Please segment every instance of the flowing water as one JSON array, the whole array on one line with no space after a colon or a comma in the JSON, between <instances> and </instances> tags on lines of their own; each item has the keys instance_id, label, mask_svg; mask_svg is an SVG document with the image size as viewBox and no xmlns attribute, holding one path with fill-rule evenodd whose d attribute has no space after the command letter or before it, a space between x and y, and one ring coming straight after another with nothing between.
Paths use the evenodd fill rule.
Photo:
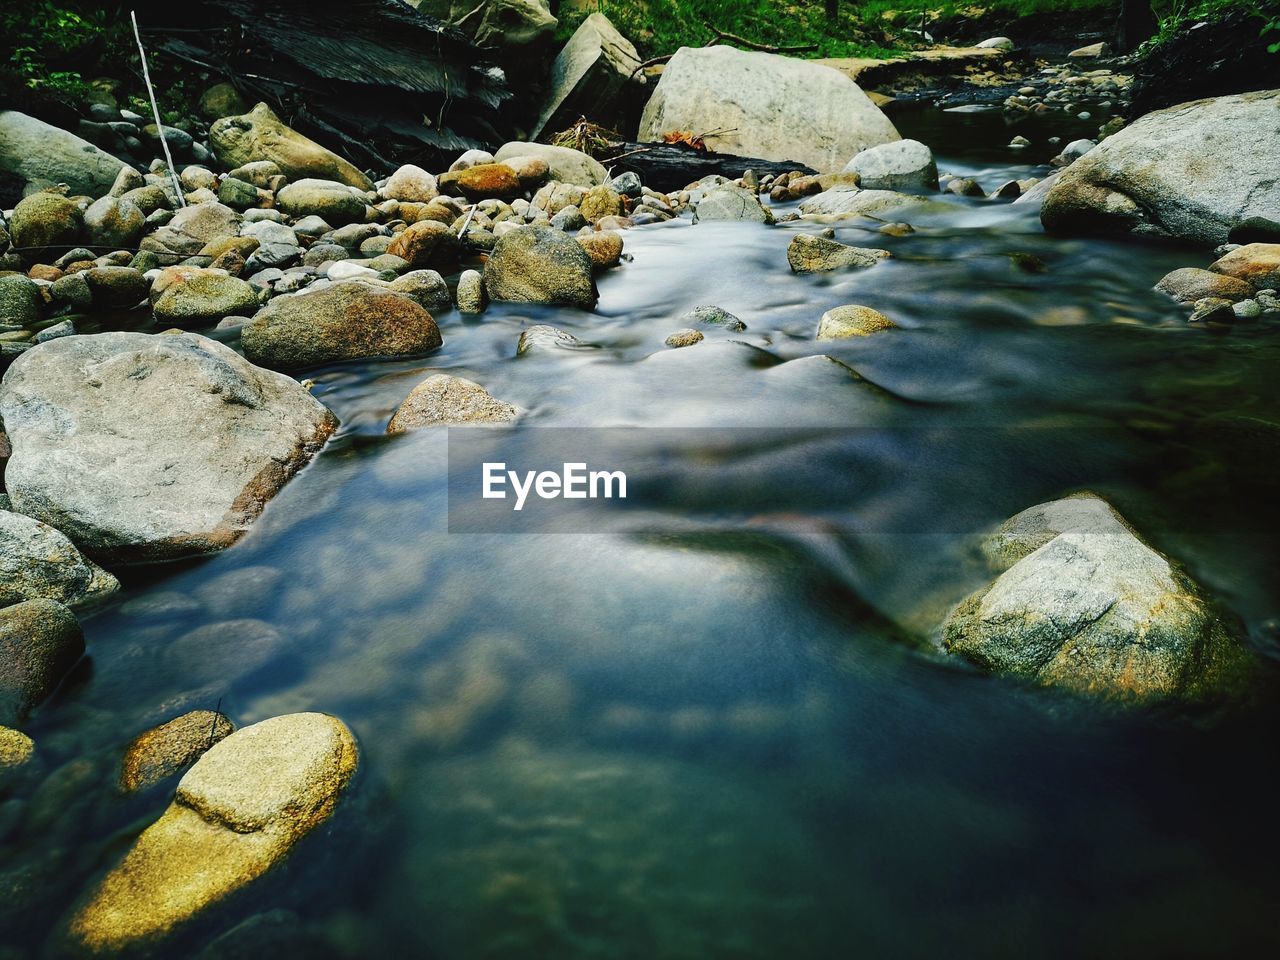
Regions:
<instances>
[{"instance_id":1,"label":"flowing water","mask_svg":"<svg viewBox=\"0 0 1280 960\"><path fill-rule=\"evenodd\" d=\"M361 775L339 817L300 844L284 869L216 911L178 955L257 913L256 934L274 943L241 955L475 958L741 958L870 956L1207 956L1279 946L1274 695L1214 716L1124 710L987 678L937 652L938 627L950 607L986 581L974 536L1022 508L1079 488L1095 489L1238 615L1260 660L1277 656L1280 576L1274 563L1275 472L1280 460L1280 340L1274 319L1219 331L1187 325L1186 312L1150 289L1172 267L1205 264L1203 251L1045 236L1026 207L951 198L952 212L914 219L916 234L895 240L858 225L836 225L840 241L891 248L895 258L867 271L795 277L784 260L791 233L816 227L673 222L626 233L630 262L602 277L596 312L497 304L480 318L440 317L445 348L427 359L345 364L310 373L343 430L235 548L202 562L125 572L125 601L85 622L89 659L28 727L42 754L42 774L0 803L0 956L39 955L68 908L167 804L174 781L125 799L111 789L122 747L139 732L185 710L216 705L241 725L293 710L322 710L343 717L362 743ZM590 532L450 532L448 444L439 430L385 438L388 416L428 370L466 375L522 409L519 449L643 450L654 472L631 506L593 504ZM977 148L961 123L927 119L945 170L976 175L988 186L1029 171L1010 151ZM838 303L866 303L903 328L849 341L815 343L817 317ZM686 310L703 303L725 307L749 327L679 351L661 346ZM520 330L544 321L594 346L515 358Z\"/></svg>"}]
</instances>

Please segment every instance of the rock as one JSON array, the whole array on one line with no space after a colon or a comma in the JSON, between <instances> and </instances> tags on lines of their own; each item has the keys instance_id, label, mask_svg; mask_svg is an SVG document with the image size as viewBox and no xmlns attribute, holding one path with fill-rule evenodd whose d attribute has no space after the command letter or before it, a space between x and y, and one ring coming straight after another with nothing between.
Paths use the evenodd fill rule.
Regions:
<instances>
[{"instance_id":1,"label":"rock","mask_svg":"<svg viewBox=\"0 0 1280 960\"><path fill-rule=\"evenodd\" d=\"M35 282L18 274L0 275L0 327L31 327L39 321L40 287Z\"/></svg>"},{"instance_id":2,"label":"rock","mask_svg":"<svg viewBox=\"0 0 1280 960\"><path fill-rule=\"evenodd\" d=\"M437 374L429 377L416 386L397 410L388 424L387 433L394 434L433 425L475 423L501 423L515 420L518 414L516 407L492 397L484 388L470 380L450 375Z\"/></svg>"},{"instance_id":3,"label":"rock","mask_svg":"<svg viewBox=\"0 0 1280 960\"><path fill-rule=\"evenodd\" d=\"M453 194L459 194L474 202L489 198L511 199L519 195L522 189L521 182L514 169L504 163L492 163L473 166L460 171L442 174L438 181L441 190Z\"/></svg>"},{"instance_id":4,"label":"rock","mask_svg":"<svg viewBox=\"0 0 1280 960\"><path fill-rule=\"evenodd\" d=\"M1236 318L1233 301L1225 298L1208 296L1195 300L1192 312L1188 318L1188 322L1195 323L1204 322L1227 323L1233 322Z\"/></svg>"},{"instance_id":5,"label":"rock","mask_svg":"<svg viewBox=\"0 0 1280 960\"><path fill-rule=\"evenodd\" d=\"M153 305L154 314L158 323L182 326L193 326L214 324L227 316L249 314L257 310L259 304L257 292L244 280L210 269L181 267L172 269L172 279L165 284Z\"/></svg>"},{"instance_id":6,"label":"rock","mask_svg":"<svg viewBox=\"0 0 1280 960\"><path fill-rule=\"evenodd\" d=\"M1267 243L1255 242L1240 247L1227 253L1212 264L1209 269L1216 273L1241 280L1259 289L1280 288L1280 243Z\"/></svg>"},{"instance_id":7,"label":"rock","mask_svg":"<svg viewBox=\"0 0 1280 960\"><path fill-rule=\"evenodd\" d=\"M1234 302L1251 298L1255 291L1252 285L1235 277L1212 272L1204 269L1188 267L1174 270L1161 279L1154 288L1182 303L1190 304L1207 297L1221 298Z\"/></svg>"},{"instance_id":8,"label":"rock","mask_svg":"<svg viewBox=\"0 0 1280 960\"><path fill-rule=\"evenodd\" d=\"M378 192L380 198L411 202L429 202L439 195L438 183L435 176L415 165L407 164L400 167L389 177L385 184Z\"/></svg>"},{"instance_id":9,"label":"rock","mask_svg":"<svg viewBox=\"0 0 1280 960\"><path fill-rule=\"evenodd\" d=\"M1010 519L986 542L985 549L1001 574L995 581L960 604L943 627L945 648L992 672L1015 675L1041 685L1128 701L1197 701L1215 698L1240 686L1252 668L1248 656L1188 576L1143 542L1107 502L1089 494L1034 506Z\"/></svg>"},{"instance_id":10,"label":"rock","mask_svg":"<svg viewBox=\"0 0 1280 960\"><path fill-rule=\"evenodd\" d=\"M884 190L864 190L847 186L837 186L803 200L799 208L801 214L808 216L858 216L884 218L891 214L900 213L904 214L954 212L954 208L940 201L916 195Z\"/></svg>"},{"instance_id":11,"label":"rock","mask_svg":"<svg viewBox=\"0 0 1280 960\"><path fill-rule=\"evenodd\" d=\"M620 261L624 246L621 235L612 231L602 231L576 237L577 242L582 246L591 260L594 270L598 272L616 266Z\"/></svg>"},{"instance_id":12,"label":"rock","mask_svg":"<svg viewBox=\"0 0 1280 960\"><path fill-rule=\"evenodd\" d=\"M633 101L646 86L646 78L636 69L642 61L634 46L619 32L601 11L592 13L582 22L554 61L548 83L549 90L530 135L535 138L545 130L552 134L569 128L581 117L588 117L609 129L622 129L634 121Z\"/></svg>"},{"instance_id":13,"label":"rock","mask_svg":"<svg viewBox=\"0 0 1280 960\"><path fill-rule=\"evenodd\" d=\"M1014 42L1009 38L1001 36L997 36L982 41L974 45L978 48L985 49L1014 50L1015 46Z\"/></svg>"},{"instance_id":14,"label":"rock","mask_svg":"<svg viewBox=\"0 0 1280 960\"><path fill-rule=\"evenodd\" d=\"M815 339L821 341L866 336L883 330L897 328L897 324L877 311L868 307L857 305L846 305L836 307L824 313L820 319Z\"/></svg>"},{"instance_id":15,"label":"rock","mask_svg":"<svg viewBox=\"0 0 1280 960\"><path fill-rule=\"evenodd\" d=\"M607 171L598 161L580 151L569 148L522 141L513 141L503 145L494 156L494 161L501 162L513 157L536 157L545 161L548 166L550 179L564 183L587 187L603 184L607 181Z\"/></svg>"},{"instance_id":16,"label":"rock","mask_svg":"<svg viewBox=\"0 0 1280 960\"><path fill-rule=\"evenodd\" d=\"M1253 243L1265 243L1272 244L1280 241L1280 218L1273 219L1266 217L1257 216L1245 218L1233 227L1228 238L1229 242L1245 245Z\"/></svg>"},{"instance_id":17,"label":"rock","mask_svg":"<svg viewBox=\"0 0 1280 960\"><path fill-rule=\"evenodd\" d=\"M986 191L979 182L972 178L963 178L957 177L947 181L943 189L947 192L961 197L986 197Z\"/></svg>"},{"instance_id":18,"label":"rock","mask_svg":"<svg viewBox=\"0 0 1280 960\"><path fill-rule=\"evenodd\" d=\"M206 243L222 238L237 236L243 221L242 215L226 205L216 202L210 202L187 206L176 212L168 226L172 230L178 231Z\"/></svg>"},{"instance_id":19,"label":"rock","mask_svg":"<svg viewBox=\"0 0 1280 960\"><path fill-rule=\"evenodd\" d=\"M352 164L283 124L265 103L260 103L246 114L219 119L210 126L210 139L216 156L225 167L238 167L252 162L270 160L292 181L311 178L336 181L364 190L373 190L373 183Z\"/></svg>"},{"instance_id":20,"label":"rock","mask_svg":"<svg viewBox=\"0 0 1280 960\"><path fill-rule=\"evenodd\" d=\"M848 268L863 268L872 266L891 255L888 250L852 247L831 239L805 234L797 234L787 248L787 257L791 270L796 273L825 272Z\"/></svg>"},{"instance_id":21,"label":"rock","mask_svg":"<svg viewBox=\"0 0 1280 960\"><path fill-rule=\"evenodd\" d=\"M491 49L516 50L539 46L550 39L558 23L543 0L482 0L478 4L468 0L455 0L448 16L451 22L478 46Z\"/></svg>"},{"instance_id":22,"label":"rock","mask_svg":"<svg viewBox=\"0 0 1280 960\"><path fill-rule=\"evenodd\" d=\"M35 748L34 742L30 738L16 730L0 725L0 775L8 770L12 770L25 764L33 757Z\"/></svg>"},{"instance_id":23,"label":"rock","mask_svg":"<svg viewBox=\"0 0 1280 960\"><path fill-rule=\"evenodd\" d=\"M476 165L494 162L495 158L493 154L481 149L467 149L449 167L450 172L463 170Z\"/></svg>"},{"instance_id":24,"label":"rock","mask_svg":"<svg viewBox=\"0 0 1280 960\"><path fill-rule=\"evenodd\" d=\"M811 62L721 45L703 48L681 48L667 64L640 120L638 141L661 141L669 131L725 132L705 138L710 151L778 161L794 161L822 172L837 170L863 149L899 139L898 131L854 82L837 70Z\"/></svg>"},{"instance_id":25,"label":"rock","mask_svg":"<svg viewBox=\"0 0 1280 960\"><path fill-rule=\"evenodd\" d=\"M474 315L482 313L485 307L487 300L484 288L483 275L477 270L466 270L459 277L456 292L457 308L461 313Z\"/></svg>"},{"instance_id":26,"label":"rock","mask_svg":"<svg viewBox=\"0 0 1280 960\"><path fill-rule=\"evenodd\" d=\"M99 309L112 310L133 307L146 299L151 285L142 272L131 267L117 266L91 268L78 275L83 276L92 294L94 306Z\"/></svg>"},{"instance_id":27,"label":"rock","mask_svg":"<svg viewBox=\"0 0 1280 960\"><path fill-rule=\"evenodd\" d=\"M1063 149L1051 162L1054 166L1065 167L1086 154L1098 144L1094 141L1087 139L1077 139L1067 144Z\"/></svg>"},{"instance_id":28,"label":"rock","mask_svg":"<svg viewBox=\"0 0 1280 960\"><path fill-rule=\"evenodd\" d=\"M241 341L246 357L255 363L281 370L296 370L342 360L387 356L423 355L441 347L440 331L429 313L408 297L357 281L349 281L274 299L242 327Z\"/></svg>"},{"instance_id":29,"label":"rock","mask_svg":"<svg viewBox=\"0 0 1280 960\"><path fill-rule=\"evenodd\" d=\"M299 218L311 215L322 217L328 223L340 226L353 223L363 223L366 217L366 205L364 200L343 183L331 180L313 179L308 178L295 181L282 188L276 195L277 207L290 216Z\"/></svg>"},{"instance_id":30,"label":"rock","mask_svg":"<svg viewBox=\"0 0 1280 960\"><path fill-rule=\"evenodd\" d=\"M937 168L930 149L920 141L907 139L883 144L864 150L852 158L843 170L859 174L861 186L866 189L899 191L906 190L936 190L938 186Z\"/></svg>"},{"instance_id":31,"label":"rock","mask_svg":"<svg viewBox=\"0 0 1280 960\"><path fill-rule=\"evenodd\" d=\"M117 158L75 135L38 119L16 111L2 111L0 115L0 172L9 174L31 185L67 184L73 194L98 197L108 193L125 164Z\"/></svg>"},{"instance_id":32,"label":"rock","mask_svg":"<svg viewBox=\"0 0 1280 960\"><path fill-rule=\"evenodd\" d=\"M409 297L429 312L437 313L450 309L454 303L446 282L439 272L432 270L416 270L401 275L391 282L389 289L395 292Z\"/></svg>"},{"instance_id":33,"label":"rock","mask_svg":"<svg viewBox=\"0 0 1280 960\"><path fill-rule=\"evenodd\" d=\"M1110 52L1110 46L1105 42L1099 42L1075 49L1069 52L1068 56L1072 58L1093 58L1108 55Z\"/></svg>"},{"instance_id":34,"label":"rock","mask_svg":"<svg viewBox=\"0 0 1280 960\"><path fill-rule=\"evenodd\" d=\"M298 840L331 816L358 766L358 747L349 729L339 719L315 712L275 717L238 730L208 750L181 779L173 802L159 819L140 835L131 848L89 895L69 924L72 941L92 952L115 952L157 941L279 864Z\"/></svg>"},{"instance_id":35,"label":"rock","mask_svg":"<svg viewBox=\"0 0 1280 960\"><path fill-rule=\"evenodd\" d=\"M521 333L517 346L517 357L531 353L553 352L561 349L573 349L585 346L579 339L568 333L550 325L539 324L530 327Z\"/></svg>"},{"instance_id":36,"label":"rock","mask_svg":"<svg viewBox=\"0 0 1280 960\"><path fill-rule=\"evenodd\" d=\"M27 196L17 204L9 221L9 229L14 247L19 248L24 259L29 262L39 262L56 249L75 245L79 241L83 227L83 215L77 205L58 193L41 191Z\"/></svg>"},{"instance_id":37,"label":"rock","mask_svg":"<svg viewBox=\"0 0 1280 960\"><path fill-rule=\"evenodd\" d=\"M596 185L587 190L579 204L579 210L583 218L590 223L596 223L607 217L619 217L626 211L621 195L608 186L602 185Z\"/></svg>"},{"instance_id":38,"label":"rock","mask_svg":"<svg viewBox=\"0 0 1280 960\"><path fill-rule=\"evenodd\" d=\"M220 712L197 710L186 713L141 734L130 743L124 753L118 782L121 792L128 793L149 787L187 768L213 746L234 732L234 724Z\"/></svg>"},{"instance_id":39,"label":"rock","mask_svg":"<svg viewBox=\"0 0 1280 960\"><path fill-rule=\"evenodd\" d=\"M755 193L730 183L724 183L711 190L697 203L694 213L694 222L713 221L745 221L772 224L774 220L772 213L763 206Z\"/></svg>"},{"instance_id":40,"label":"rock","mask_svg":"<svg viewBox=\"0 0 1280 960\"><path fill-rule=\"evenodd\" d=\"M0 608L35 599L50 599L74 609L91 607L119 590L120 586L115 577L82 555L66 537L54 528L30 517L0 509Z\"/></svg>"},{"instance_id":41,"label":"rock","mask_svg":"<svg viewBox=\"0 0 1280 960\"><path fill-rule=\"evenodd\" d=\"M741 332L747 329L746 324L738 318L722 308L714 305L697 306L679 318L681 322L692 325L713 326L721 327L732 332Z\"/></svg>"},{"instance_id":42,"label":"rock","mask_svg":"<svg viewBox=\"0 0 1280 960\"><path fill-rule=\"evenodd\" d=\"M421 220L411 225L395 237L386 252L404 259L414 269L451 264L457 260L459 249L457 238L446 225L434 220Z\"/></svg>"},{"instance_id":43,"label":"rock","mask_svg":"<svg viewBox=\"0 0 1280 960\"><path fill-rule=\"evenodd\" d=\"M224 82L213 85L199 97L198 108L202 116L209 120L241 114L250 109L236 88L232 84Z\"/></svg>"},{"instance_id":44,"label":"rock","mask_svg":"<svg viewBox=\"0 0 1280 960\"><path fill-rule=\"evenodd\" d=\"M669 335L664 341L665 345L675 348L690 346L700 342L705 339L704 334L697 330L690 328L682 328Z\"/></svg>"},{"instance_id":45,"label":"rock","mask_svg":"<svg viewBox=\"0 0 1280 960\"><path fill-rule=\"evenodd\" d=\"M1280 89L1196 101L1148 114L1112 136L1067 168L1050 190L1042 208L1042 220L1047 229L1067 233L1131 232L1136 234L1175 237L1214 246L1225 241L1234 226L1254 216L1280 220L1280 180L1275 177L1273 158L1280 149L1280 130L1271 122L1280 108ZM1250 143L1250 150L1239 149L1240 143Z\"/></svg>"},{"instance_id":46,"label":"rock","mask_svg":"<svg viewBox=\"0 0 1280 960\"><path fill-rule=\"evenodd\" d=\"M50 695L84 653L83 634L74 615L62 604L50 599L32 599L0 609L0 724L11 726L24 719L31 710Z\"/></svg>"},{"instance_id":47,"label":"rock","mask_svg":"<svg viewBox=\"0 0 1280 960\"><path fill-rule=\"evenodd\" d=\"M84 213L84 222L87 239L90 244L102 248L134 248L141 237L145 222L145 216L137 205L128 200L107 196L92 203Z\"/></svg>"},{"instance_id":48,"label":"rock","mask_svg":"<svg viewBox=\"0 0 1280 960\"><path fill-rule=\"evenodd\" d=\"M1263 312L1262 305L1256 300L1251 299L1240 301L1232 305L1233 314L1236 319L1250 320L1260 317Z\"/></svg>"},{"instance_id":49,"label":"rock","mask_svg":"<svg viewBox=\"0 0 1280 960\"><path fill-rule=\"evenodd\" d=\"M486 294L490 300L529 303L564 304L592 310L598 297L592 274L592 261L581 245L554 228L528 225L516 228L498 240L485 267L483 277Z\"/></svg>"},{"instance_id":50,"label":"rock","mask_svg":"<svg viewBox=\"0 0 1280 960\"><path fill-rule=\"evenodd\" d=\"M258 206L266 201L268 195L248 182L231 177L226 177L219 186L216 197L219 202L236 210L242 211Z\"/></svg>"},{"instance_id":51,"label":"rock","mask_svg":"<svg viewBox=\"0 0 1280 960\"><path fill-rule=\"evenodd\" d=\"M233 543L292 474L311 458L337 426L333 416L292 379L256 368L221 343L191 334L151 335L119 332L63 338L36 347L15 361L0 388L0 413L14 450L4 476L14 510L50 524L94 558L106 561L159 560L219 550Z\"/></svg>"}]
</instances>

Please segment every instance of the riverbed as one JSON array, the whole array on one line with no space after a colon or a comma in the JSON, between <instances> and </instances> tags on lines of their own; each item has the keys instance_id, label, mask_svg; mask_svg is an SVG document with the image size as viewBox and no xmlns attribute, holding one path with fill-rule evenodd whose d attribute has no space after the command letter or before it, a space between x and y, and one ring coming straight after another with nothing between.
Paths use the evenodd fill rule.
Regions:
<instances>
[{"instance_id":1,"label":"riverbed","mask_svg":"<svg viewBox=\"0 0 1280 960\"><path fill-rule=\"evenodd\" d=\"M628 262L601 277L596 312L495 303L482 316L438 315L445 347L426 359L341 364L307 373L343 426L328 448L279 495L239 545L205 561L124 571L124 601L84 622L89 658L28 727L48 772L40 787L0 804L1 884L0 925L16 956L37 955L65 912L169 801L172 780L128 799L112 793L121 748L138 733L185 710L219 707L239 725L297 710L336 713L361 741L361 778L334 822L298 846L285 871L213 911L192 947L255 914L276 957L643 958L902 956L1203 956L1276 949L1277 854L1273 695L1209 714L1127 710L990 678L940 652L938 630L949 609L989 579L976 538L1016 511L1075 490L1095 490L1234 613L1262 662L1280 656L1280 575L1274 562L1275 473L1280 460L1280 346L1275 319L1219 329L1187 324L1186 311L1151 288L1171 268L1207 263L1203 250L1045 235L1029 206L947 196L951 211L913 218L914 234L892 238L866 224L832 225L840 242L890 249L894 258L867 270L797 277L784 256L790 236L818 225L667 222L626 232ZM521 409L520 444L536 452L542 427L572 430L604 452L622 436L657 469L630 506L595 504L590 531L463 532L450 499L448 441L440 430L385 437L391 412L429 371L463 375ZM958 119L952 137L927 136L943 169L986 184L1049 171L1016 152L968 139ZM854 302L890 316L900 329L828 344L813 339L822 312ZM691 307L718 304L747 324L744 333L707 328L705 342L675 351L662 345ZM547 322L583 340L582 348L515 357L521 330Z\"/></svg>"}]
</instances>

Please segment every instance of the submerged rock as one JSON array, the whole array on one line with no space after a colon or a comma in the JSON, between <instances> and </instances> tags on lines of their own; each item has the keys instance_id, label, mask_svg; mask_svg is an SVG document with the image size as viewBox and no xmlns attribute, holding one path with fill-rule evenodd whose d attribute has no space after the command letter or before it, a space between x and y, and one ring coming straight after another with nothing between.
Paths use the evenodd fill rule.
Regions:
<instances>
[{"instance_id":1,"label":"submerged rock","mask_svg":"<svg viewBox=\"0 0 1280 960\"><path fill-rule=\"evenodd\" d=\"M1128 701L1207 701L1232 693L1244 683L1251 669L1250 658L1191 579L1141 540L1108 503L1090 494L1034 506L1006 521L984 546L1001 576L958 606L943 627L945 648L992 672L1018 676L1040 685Z\"/></svg>"},{"instance_id":2,"label":"submerged rock","mask_svg":"<svg viewBox=\"0 0 1280 960\"><path fill-rule=\"evenodd\" d=\"M82 555L72 542L51 526L29 517L6 510L0 510L0 608L36 598L51 599L73 608L92 606L118 591L120 586L115 577Z\"/></svg>"},{"instance_id":3,"label":"submerged rock","mask_svg":"<svg viewBox=\"0 0 1280 960\"><path fill-rule=\"evenodd\" d=\"M419 383L402 403L389 422L386 433L393 434L434 425L476 423L499 423L513 421L519 413L514 406L494 398L480 385L468 379L450 375L436 374Z\"/></svg>"},{"instance_id":4,"label":"submerged rock","mask_svg":"<svg viewBox=\"0 0 1280 960\"><path fill-rule=\"evenodd\" d=\"M84 653L83 635L75 616L63 605L50 599L34 599L0 609L0 725L12 725L25 718L30 711L49 696Z\"/></svg>"},{"instance_id":5,"label":"submerged rock","mask_svg":"<svg viewBox=\"0 0 1280 960\"><path fill-rule=\"evenodd\" d=\"M484 286L489 299L495 301L570 305L589 310L593 308L598 296L593 277L592 261L580 244L557 229L530 225L518 227L503 235L497 242L484 268Z\"/></svg>"},{"instance_id":6,"label":"submerged rock","mask_svg":"<svg viewBox=\"0 0 1280 960\"><path fill-rule=\"evenodd\" d=\"M900 139L892 123L853 81L837 70L815 63L767 53L740 50L726 44L702 48L680 48L667 64L640 120L638 141L661 141L666 133L683 130L704 135L710 151L777 161L794 161L824 172L840 169L852 157L866 148Z\"/></svg>"},{"instance_id":7,"label":"submerged rock","mask_svg":"<svg viewBox=\"0 0 1280 960\"><path fill-rule=\"evenodd\" d=\"M1096 146L1063 172L1046 195L1041 214L1046 229L1068 233L1130 232L1143 235L1166 236L1210 244L1224 243L1234 226L1257 216L1280 221L1280 181L1275 172L1275 157L1280 151L1280 129L1274 121L1280 109L1280 89L1194 101L1148 114Z\"/></svg>"},{"instance_id":8,"label":"submerged rock","mask_svg":"<svg viewBox=\"0 0 1280 960\"><path fill-rule=\"evenodd\" d=\"M196 710L182 715L141 734L132 741L126 749L122 760L119 781L119 788L126 793L146 788L188 767L209 749L232 733L235 728L231 721L221 713L205 710Z\"/></svg>"},{"instance_id":9,"label":"submerged rock","mask_svg":"<svg viewBox=\"0 0 1280 960\"><path fill-rule=\"evenodd\" d=\"M733 332L741 332L747 329L746 324L737 317L720 307L713 305L704 305L695 307L680 318L680 322L690 325L709 326L717 326Z\"/></svg>"},{"instance_id":10,"label":"submerged rock","mask_svg":"<svg viewBox=\"0 0 1280 960\"><path fill-rule=\"evenodd\" d=\"M884 259L891 257L889 251L873 248L851 247L834 240L808 234L797 234L787 248L787 259L792 271L796 273L826 272L849 268L863 268L872 266Z\"/></svg>"},{"instance_id":11,"label":"submerged rock","mask_svg":"<svg viewBox=\"0 0 1280 960\"><path fill-rule=\"evenodd\" d=\"M352 164L284 124L265 103L259 103L245 115L217 119L210 127L210 141L220 162L227 168L233 168L257 161L272 161L289 180L313 178L338 181L363 190L373 190L373 183Z\"/></svg>"},{"instance_id":12,"label":"submerged rock","mask_svg":"<svg viewBox=\"0 0 1280 960\"><path fill-rule=\"evenodd\" d=\"M338 718L318 713L300 713L272 718L239 730L209 749L181 779L174 800L163 815L141 834L124 857L95 888L69 923L72 942L95 952L117 951L162 940L200 913L260 877L283 860L297 841L331 816L358 766L358 748L351 732Z\"/></svg>"},{"instance_id":13,"label":"submerged rock","mask_svg":"<svg viewBox=\"0 0 1280 960\"><path fill-rule=\"evenodd\" d=\"M336 427L335 417L293 380L254 366L221 343L193 334L152 335L120 332L57 339L33 348L13 363L0 388L0 412L14 450L4 476L14 510L51 524L96 559L156 560L220 550L239 538L267 502L301 466L308 462Z\"/></svg>"},{"instance_id":14,"label":"submerged rock","mask_svg":"<svg viewBox=\"0 0 1280 960\"><path fill-rule=\"evenodd\" d=\"M833 308L821 316L816 335L817 340L831 340L865 336L884 330L897 328L897 324L879 312L871 308L859 305L844 305Z\"/></svg>"},{"instance_id":15,"label":"submerged rock","mask_svg":"<svg viewBox=\"0 0 1280 960\"><path fill-rule=\"evenodd\" d=\"M274 298L242 327L242 344L246 358L278 370L295 370L335 361L383 356L406 356L426 354L439 348L443 341L432 315L407 296L357 281L348 281L294 295Z\"/></svg>"},{"instance_id":16,"label":"submerged rock","mask_svg":"<svg viewBox=\"0 0 1280 960\"><path fill-rule=\"evenodd\" d=\"M550 325L540 324L530 327L522 332L517 344L517 357L532 353L551 352L560 349L571 349L585 346L581 340L571 334Z\"/></svg>"}]
</instances>

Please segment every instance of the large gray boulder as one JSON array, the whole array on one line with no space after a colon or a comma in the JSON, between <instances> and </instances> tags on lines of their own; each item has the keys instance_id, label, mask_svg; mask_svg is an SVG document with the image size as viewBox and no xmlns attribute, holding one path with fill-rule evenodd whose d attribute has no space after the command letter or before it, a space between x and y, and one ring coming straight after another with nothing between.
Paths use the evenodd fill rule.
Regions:
<instances>
[{"instance_id":1,"label":"large gray boulder","mask_svg":"<svg viewBox=\"0 0 1280 960\"><path fill-rule=\"evenodd\" d=\"M1046 229L1067 233L1123 233L1178 238L1210 245L1224 243L1233 227L1253 217L1280 222L1280 184L1276 158L1280 153L1280 89L1193 101L1149 114L1111 136L1066 168L1047 194L1040 214Z\"/></svg>"},{"instance_id":2,"label":"large gray boulder","mask_svg":"<svg viewBox=\"0 0 1280 960\"><path fill-rule=\"evenodd\" d=\"M348 281L273 299L244 325L241 332L242 347L249 360L275 369L296 370L331 362L361 358L423 355L441 347L442 337L433 317L411 297L358 281Z\"/></svg>"},{"instance_id":3,"label":"large gray boulder","mask_svg":"<svg viewBox=\"0 0 1280 960\"><path fill-rule=\"evenodd\" d=\"M1007 520L984 545L989 558L1002 573L992 583L967 599L953 612L944 627L945 648L993 672L1018 676L1037 684L1127 701L1206 701L1230 693L1246 681L1251 667L1250 659L1195 584L1169 560L1145 544L1109 504L1093 495L1080 495L1032 507Z\"/></svg>"},{"instance_id":4,"label":"large gray boulder","mask_svg":"<svg viewBox=\"0 0 1280 960\"><path fill-rule=\"evenodd\" d=\"M17 111L0 111L0 171L20 178L27 183L42 186L64 183L70 187L72 193L98 197L107 194L125 163L74 134Z\"/></svg>"},{"instance_id":5,"label":"large gray boulder","mask_svg":"<svg viewBox=\"0 0 1280 960\"><path fill-rule=\"evenodd\" d=\"M598 297L591 260L580 244L559 229L529 225L518 227L503 235L496 244L485 266L483 277L486 294L491 301L571 305L592 310Z\"/></svg>"},{"instance_id":6,"label":"large gray boulder","mask_svg":"<svg viewBox=\"0 0 1280 960\"><path fill-rule=\"evenodd\" d=\"M14 510L54 526L89 555L104 561L158 560L216 551L236 541L285 482L316 453L338 424L332 414L292 379L254 366L225 345L198 335L119 332L57 338L31 349L13 362L0 387L0 415L14 450L4 476Z\"/></svg>"},{"instance_id":7,"label":"large gray boulder","mask_svg":"<svg viewBox=\"0 0 1280 960\"><path fill-rule=\"evenodd\" d=\"M0 608L38 598L52 599L70 607L91 606L119 590L119 584L115 577L82 555L70 540L54 528L33 518L0 509Z\"/></svg>"},{"instance_id":8,"label":"large gray boulder","mask_svg":"<svg viewBox=\"0 0 1280 960\"><path fill-rule=\"evenodd\" d=\"M126 854L90 893L69 924L71 940L93 954L114 954L160 942L213 905L235 893L280 863L302 837L331 817L357 769L360 754L353 734L340 719L320 713L299 713L272 718L238 730L208 749L180 780L174 800L157 821L143 831Z\"/></svg>"},{"instance_id":9,"label":"large gray boulder","mask_svg":"<svg viewBox=\"0 0 1280 960\"><path fill-rule=\"evenodd\" d=\"M587 117L610 128L621 129L633 99L647 86L646 78L637 69L642 60L635 48L613 25L602 12L594 12L584 20L558 55L552 66L548 94L529 136L536 138L545 130L553 133L569 128L580 117Z\"/></svg>"},{"instance_id":10,"label":"large gray boulder","mask_svg":"<svg viewBox=\"0 0 1280 960\"><path fill-rule=\"evenodd\" d=\"M825 173L841 169L852 156L869 147L901 139L890 121L850 78L828 66L767 53L744 51L726 45L703 48L680 48L667 65L643 113L637 137L638 141L661 141L666 132L687 131L704 136L709 150L776 161L795 161Z\"/></svg>"}]
</instances>

